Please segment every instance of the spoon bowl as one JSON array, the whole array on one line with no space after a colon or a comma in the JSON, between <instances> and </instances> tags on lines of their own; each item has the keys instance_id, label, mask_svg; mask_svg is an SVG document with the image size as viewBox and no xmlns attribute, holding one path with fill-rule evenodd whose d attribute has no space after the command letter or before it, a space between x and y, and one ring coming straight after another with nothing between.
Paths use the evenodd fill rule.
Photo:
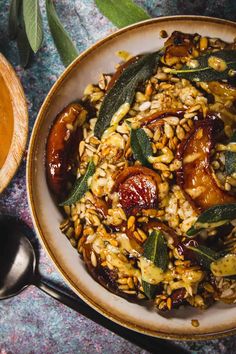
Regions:
<instances>
[{"instance_id":1,"label":"spoon bowl","mask_svg":"<svg viewBox=\"0 0 236 354\"><path fill-rule=\"evenodd\" d=\"M36 257L34 249L28 238L25 236L23 224L9 217L1 217L0 220L0 299L8 298L17 294L33 282L36 265Z\"/></svg>"}]
</instances>

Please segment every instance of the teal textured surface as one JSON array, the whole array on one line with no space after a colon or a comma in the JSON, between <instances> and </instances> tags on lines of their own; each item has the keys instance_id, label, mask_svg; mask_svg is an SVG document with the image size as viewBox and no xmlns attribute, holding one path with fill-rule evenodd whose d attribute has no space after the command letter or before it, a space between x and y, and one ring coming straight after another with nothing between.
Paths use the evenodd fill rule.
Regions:
<instances>
[{"instance_id":1,"label":"teal textured surface","mask_svg":"<svg viewBox=\"0 0 236 354\"><path fill-rule=\"evenodd\" d=\"M35 287L29 287L17 297L0 302L0 354L39 354L64 353L75 354L109 353L114 352L118 354L125 353L146 353L146 352L74 312L47 296ZM44 44L28 69L24 71L18 64L18 57L15 43L9 41L7 30L7 16L9 8L9 0L0 0L1 15L0 20L0 50L14 66L17 73L21 80L24 87L28 102L30 119L30 133L41 104L50 88L64 69L56 50L49 32L45 15L44 0L39 0L42 6L45 32ZM93 0L55 0L55 5L62 21L80 51L82 51L98 40L115 30L114 26L100 14L95 5ZM140 0L135 2L141 5L153 16L184 14L195 14L215 16L232 20L236 20L236 0L231 0ZM0 197L0 214L6 213L17 217L23 220L32 228L32 224L27 203L25 173L25 157L20 169L8 188ZM235 353L236 335L225 339L194 343L190 342L183 342L179 344L193 353L224 353L231 354ZM33 237L40 253L40 270L46 279L70 292L53 265L39 245L36 236Z\"/></svg>"}]
</instances>

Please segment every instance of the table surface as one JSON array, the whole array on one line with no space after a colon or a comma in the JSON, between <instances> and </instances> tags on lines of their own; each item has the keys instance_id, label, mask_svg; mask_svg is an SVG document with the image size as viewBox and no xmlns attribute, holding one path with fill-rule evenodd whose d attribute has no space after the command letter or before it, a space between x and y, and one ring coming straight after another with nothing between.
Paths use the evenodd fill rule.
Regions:
<instances>
[{"instance_id":1,"label":"table surface","mask_svg":"<svg viewBox=\"0 0 236 354\"><path fill-rule=\"evenodd\" d=\"M29 287L18 296L0 303L0 354L17 353L21 354L62 353L109 353L114 350L117 354L126 353L148 353L62 305L34 287ZM7 16L9 9L9 0L0 0L0 51L10 60L22 82L26 94L29 110L31 132L39 108L49 90L63 70L63 66L56 51L48 29L45 13L44 0L40 0L43 15L45 34L43 46L27 70L22 69L18 64L18 57L15 43L9 41L7 30ZM80 51L85 49L96 41L114 31L115 27L98 12L93 0L56 0L55 4L59 15ZM196 14L220 17L236 21L236 0L146 0L135 1L144 7L153 17L157 16L183 14ZM24 220L32 229L32 223L27 202L25 174L25 157L17 174L8 188L0 197L0 214L9 214ZM193 353L235 353L236 335L225 339L200 342L184 342L178 343ZM40 271L44 278L62 288L69 290L52 263L38 244L36 235L34 235L36 243L40 251Z\"/></svg>"}]
</instances>

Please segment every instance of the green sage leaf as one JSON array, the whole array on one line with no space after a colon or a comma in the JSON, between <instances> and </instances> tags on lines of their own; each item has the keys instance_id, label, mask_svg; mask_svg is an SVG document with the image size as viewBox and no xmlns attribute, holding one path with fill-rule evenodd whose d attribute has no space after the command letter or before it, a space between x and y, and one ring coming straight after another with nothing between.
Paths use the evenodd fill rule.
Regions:
<instances>
[{"instance_id":1,"label":"green sage leaf","mask_svg":"<svg viewBox=\"0 0 236 354\"><path fill-rule=\"evenodd\" d=\"M202 229L217 227L222 225L232 220L236 219L236 203L230 203L232 204L228 204L216 205L204 211L198 218L195 223L187 232L187 236L192 236L198 232Z\"/></svg>"},{"instance_id":2,"label":"green sage leaf","mask_svg":"<svg viewBox=\"0 0 236 354\"><path fill-rule=\"evenodd\" d=\"M17 39L16 37L18 50L21 65L24 69L29 64L30 56L31 58L32 50L30 44L28 40L25 28L24 20L23 15L23 8L24 7L20 6L19 13L19 25L17 31Z\"/></svg>"},{"instance_id":3,"label":"green sage leaf","mask_svg":"<svg viewBox=\"0 0 236 354\"><path fill-rule=\"evenodd\" d=\"M113 86L108 92L105 97L102 103L99 113L98 119L95 126L94 133L100 139L105 130L110 124L111 120L113 116L124 103L128 103L131 104L134 98L136 89L138 85L148 79L153 73L159 63L160 55L157 51L153 53L144 55L139 59L135 62L129 65L122 73Z\"/></svg>"},{"instance_id":4,"label":"green sage leaf","mask_svg":"<svg viewBox=\"0 0 236 354\"><path fill-rule=\"evenodd\" d=\"M69 205L73 204L80 200L88 189L88 180L95 172L95 168L96 170L95 164L91 161L88 166L85 175L80 178L76 181L70 193L70 194L66 200L60 204L60 206Z\"/></svg>"},{"instance_id":5,"label":"green sage leaf","mask_svg":"<svg viewBox=\"0 0 236 354\"><path fill-rule=\"evenodd\" d=\"M187 246L185 246L189 249L193 251L197 262L203 267L209 270L211 269L210 267L212 262L216 261L221 255L209 248L205 246L201 245L197 246L199 247Z\"/></svg>"},{"instance_id":6,"label":"green sage leaf","mask_svg":"<svg viewBox=\"0 0 236 354\"><path fill-rule=\"evenodd\" d=\"M236 152L228 151L226 151L225 154L225 168L227 175L230 175L236 172ZM235 131L231 138L230 142L232 143L236 143L236 131Z\"/></svg>"},{"instance_id":7,"label":"green sage leaf","mask_svg":"<svg viewBox=\"0 0 236 354\"><path fill-rule=\"evenodd\" d=\"M148 157L152 155L152 146L150 141L147 135L144 130L145 129L140 128L135 130L131 128L130 142L131 148L133 152L134 158L142 163L142 165L146 166L150 166L150 164L148 161Z\"/></svg>"},{"instance_id":8,"label":"green sage leaf","mask_svg":"<svg viewBox=\"0 0 236 354\"><path fill-rule=\"evenodd\" d=\"M41 46L43 39L43 31L42 18L39 6L38 0L23 0L23 13L26 33L31 47L35 54L38 51Z\"/></svg>"},{"instance_id":9,"label":"green sage leaf","mask_svg":"<svg viewBox=\"0 0 236 354\"><path fill-rule=\"evenodd\" d=\"M160 231L158 230L154 230L149 236L147 240L144 245L144 249L143 256L144 257L152 262L156 267L160 268L161 273L162 271L166 271L168 264L169 259L168 254L168 250L166 241L164 237ZM158 289L158 284L152 284L142 279L142 284L145 295L150 299L154 298Z\"/></svg>"},{"instance_id":10,"label":"green sage leaf","mask_svg":"<svg viewBox=\"0 0 236 354\"><path fill-rule=\"evenodd\" d=\"M21 27L18 31L17 38L17 44L20 61L21 66L24 68L26 68L29 63L29 62L31 55L31 49L25 30L22 28Z\"/></svg>"},{"instance_id":11,"label":"green sage leaf","mask_svg":"<svg viewBox=\"0 0 236 354\"><path fill-rule=\"evenodd\" d=\"M187 65L183 66L180 70L174 70L176 69L171 70L171 74L175 74L179 77L187 79L191 81L211 81L226 80L230 78L229 74L230 70L236 70L236 50L223 50L201 56L196 59L199 65L195 68L191 68ZM223 71L218 71L209 66L208 61L210 57L216 57L224 61L226 65L226 69Z\"/></svg>"},{"instance_id":12,"label":"green sage leaf","mask_svg":"<svg viewBox=\"0 0 236 354\"><path fill-rule=\"evenodd\" d=\"M190 227L186 233L186 236L190 238L195 237L195 235L199 233L202 229L200 228L198 229L197 227L196 229L194 225Z\"/></svg>"},{"instance_id":13,"label":"green sage leaf","mask_svg":"<svg viewBox=\"0 0 236 354\"><path fill-rule=\"evenodd\" d=\"M143 290L145 294L150 300L153 299L154 299L158 289L158 286L154 284L151 284L143 280L142 279L142 284Z\"/></svg>"},{"instance_id":14,"label":"green sage leaf","mask_svg":"<svg viewBox=\"0 0 236 354\"><path fill-rule=\"evenodd\" d=\"M10 39L14 39L17 37L17 33L19 24L19 21L20 9L22 5L22 0L12 0L10 4L9 16L8 23L8 30Z\"/></svg>"},{"instance_id":15,"label":"green sage leaf","mask_svg":"<svg viewBox=\"0 0 236 354\"><path fill-rule=\"evenodd\" d=\"M68 66L78 55L78 52L67 32L65 30L57 14L52 0L46 0L46 8L48 21L50 29L54 42L64 66Z\"/></svg>"},{"instance_id":16,"label":"green sage leaf","mask_svg":"<svg viewBox=\"0 0 236 354\"><path fill-rule=\"evenodd\" d=\"M155 266L161 268L164 272L167 268L168 264L168 250L166 241L162 233L158 230L154 230L149 236L147 240L144 245L144 249L143 256L155 264Z\"/></svg>"},{"instance_id":17,"label":"green sage leaf","mask_svg":"<svg viewBox=\"0 0 236 354\"><path fill-rule=\"evenodd\" d=\"M129 0L95 0L96 5L102 14L110 20L113 24L119 28L121 28L134 23L151 18L144 9L134 3L133 1Z\"/></svg>"},{"instance_id":18,"label":"green sage leaf","mask_svg":"<svg viewBox=\"0 0 236 354\"><path fill-rule=\"evenodd\" d=\"M232 204L228 204L216 205L212 207L211 207L205 211L198 217L197 222L198 223L202 224L207 223L215 223L226 220L232 220L236 218L236 203L230 203Z\"/></svg>"}]
</instances>

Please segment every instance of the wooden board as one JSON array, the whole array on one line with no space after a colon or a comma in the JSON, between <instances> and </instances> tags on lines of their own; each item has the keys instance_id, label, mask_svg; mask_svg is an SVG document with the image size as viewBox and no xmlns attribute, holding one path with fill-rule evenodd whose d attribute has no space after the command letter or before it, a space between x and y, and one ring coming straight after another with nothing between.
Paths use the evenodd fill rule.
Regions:
<instances>
[{"instance_id":1,"label":"wooden board","mask_svg":"<svg viewBox=\"0 0 236 354\"><path fill-rule=\"evenodd\" d=\"M3 191L11 180L20 164L26 144L27 140L28 130L28 113L25 95L21 84L12 66L1 53L0 56L0 74L4 81L10 96L10 101L12 106L13 118L13 131L12 138L8 154L3 165L0 169L0 193ZM0 101L2 99L0 91Z\"/></svg>"}]
</instances>

